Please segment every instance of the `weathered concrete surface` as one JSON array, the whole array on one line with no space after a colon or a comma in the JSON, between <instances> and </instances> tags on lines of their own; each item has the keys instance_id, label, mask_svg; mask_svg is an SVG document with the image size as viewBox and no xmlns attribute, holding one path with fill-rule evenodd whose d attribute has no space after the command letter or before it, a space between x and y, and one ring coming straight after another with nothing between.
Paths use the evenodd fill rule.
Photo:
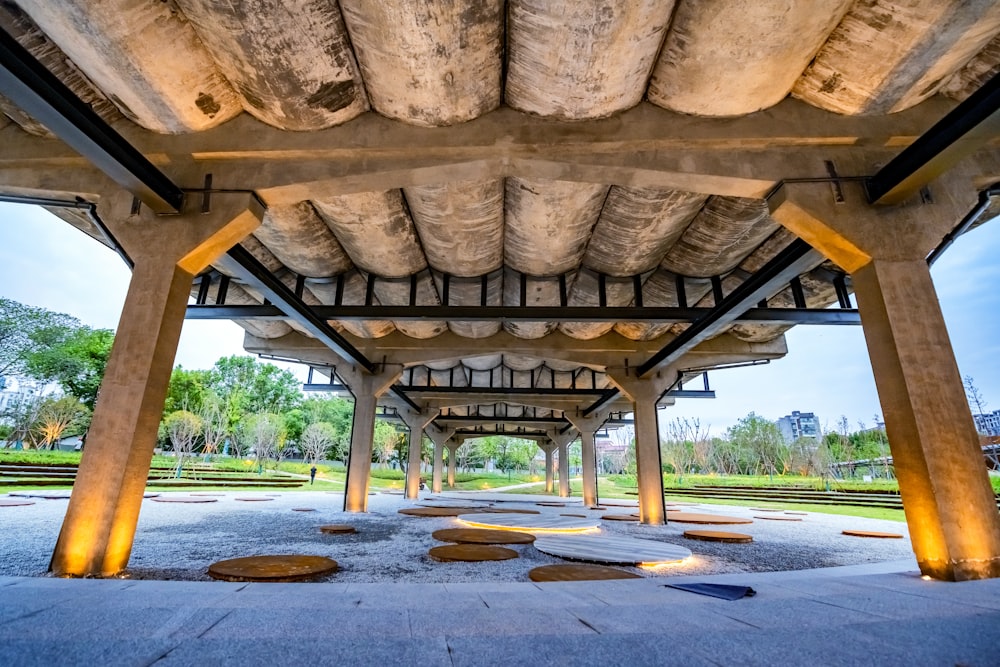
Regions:
<instances>
[{"instance_id":1,"label":"weathered concrete surface","mask_svg":"<svg viewBox=\"0 0 1000 667\"><path fill-rule=\"evenodd\" d=\"M847 114L882 114L900 111L916 105L938 91L947 79L964 65L1000 31L1000 6L990 0L881 0L877 2L855 2L793 89L793 95L821 108Z\"/></svg>"},{"instance_id":2,"label":"weathered concrete surface","mask_svg":"<svg viewBox=\"0 0 1000 667\"><path fill-rule=\"evenodd\" d=\"M69 59L38 27L22 10L7 0L0 2L0 27L13 37L77 96L91 107L100 117L109 122L114 122L121 119L121 114L105 95L92 84ZM37 136L50 136L48 130L5 98L0 95L0 111L16 121L26 131Z\"/></svg>"},{"instance_id":3,"label":"weathered concrete surface","mask_svg":"<svg viewBox=\"0 0 1000 667\"><path fill-rule=\"evenodd\" d=\"M24 0L18 3L87 77L96 84L124 115L144 127L158 132L175 133L199 131L221 124L243 111L239 97L219 70L190 23L169 4L134 0L71 0L55 3L44 0Z\"/></svg>"},{"instance_id":4,"label":"weathered concrete surface","mask_svg":"<svg viewBox=\"0 0 1000 667\"><path fill-rule=\"evenodd\" d=\"M319 278L332 276L344 273L352 268L352 263L329 228L322 220L308 201L289 206L272 206L268 208L261 226L254 232L254 236L275 255L282 264L295 273L309 277Z\"/></svg>"},{"instance_id":5,"label":"weathered concrete surface","mask_svg":"<svg viewBox=\"0 0 1000 667\"><path fill-rule=\"evenodd\" d=\"M796 81L851 5L853 0L814 0L791 2L757 2L745 0L714 0L710 2L679 2L650 81L648 99L655 104L684 113L712 116L740 116L773 106L786 97Z\"/></svg>"},{"instance_id":6,"label":"weathered concrete surface","mask_svg":"<svg viewBox=\"0 0 1000 667\"><path fill-rule=\"evenodd\" d=\"M648 306L670 307L679 306L677 287L678 275L659 267L643 284L643 303ZM646 341L656 339L671 330L674 325L667 323L633 322L620 322L615 324L615 331L628 339ZM696 303L711 291L711 283L709 279L684 278L686 303L690 305Z\"/></svg>"},{"instance_id":7,"label":"weathered concrete surface","mask_svg":"<svg viewBox=\"0 0 1000 667\"><path fill-rule=\"evenodd\" d=\"M720 197L712 197L666 255L661 264L665 269L682 275L696 277L709 277L729 272L777 229L779 224L769 217L766 204L761 200Z\"/></svg>"},{"instance_id":8,"label":"weathered concrete surface","mask_svg":"<svg viewBox=\"0 0 1000 667\"><path fill-rule=\"evenodd\" d=\"M996 36L986 46L963 67L945 82L940 91L946 95L961 101L966 99L1000 71L1000 36Z\"/></svg>"},{"instance_id":9,"label":"weathered concrete surface","mask_svg":"<svg viewBox=\"0 0 1000 667\"><path fill-rule=\"evenodd\" d=\"M348 121L368 109L367 101L341 15L336 5L320 0L249 0L221 3L210 0L176 0L224 75L242 97L243 108L269 125L288 130L314 130Z\"/></svg>"},{"instance_id":10,"label":"weathered concrete surface","mask_svg":"<svg viewBox=\"0 0 1000 667\"><path fill-rule=\"evenodd\" d=\"M417 125L440 126L464 122L496 108L500 102L503 3L497 0L476 3L456 1L430 4L414 0L388 4L343 0L340 4L362 72L372 105L379 113Z\"/></svg>"},{"instance_id":11,"label":"weathered concrete surface","mask_svg":"<svg viewBox=\"0 0 1000 667\"><path fill-rule=\"evenodd\" d=\"M674 0L645 0L627 3L605 0L595 3L555 3L544 0L514 0L508 4L507 37L508 61L505 102L514 108L543 116L574 120L605 117L633 106L641 100L674 5Z\"/></svg>"}]
</instances>

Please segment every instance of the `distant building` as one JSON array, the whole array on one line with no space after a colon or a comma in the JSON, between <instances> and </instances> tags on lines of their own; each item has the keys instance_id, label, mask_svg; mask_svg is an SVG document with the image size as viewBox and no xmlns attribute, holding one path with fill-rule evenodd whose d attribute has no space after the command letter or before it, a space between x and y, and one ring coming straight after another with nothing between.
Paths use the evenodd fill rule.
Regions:
<instances>
[{"instance_id":1,"label":"distant building","mask_svg":"<svg viewBox=\"0 0 1000 667\"><path fill-rule=\"evenodd\" d=\"M814 413L806 412L793 411L790 415L784 416L776 422L786 442L793 442L801 438L809 438L814 440L818 440L820 436L820 431L818 419Z\"/></svg>"},{"instance_id":2,"label":"distant building","mask_svg":"<svg viewBox=\"0 0 1000 667\"><path fill-rule=\"evenodd\" d=\"M1000 435L1000 410L996 410L992 412L984 414L973 414L975 425L977 430L980 434L993 436Z\"/></svg>"}]
</instances>

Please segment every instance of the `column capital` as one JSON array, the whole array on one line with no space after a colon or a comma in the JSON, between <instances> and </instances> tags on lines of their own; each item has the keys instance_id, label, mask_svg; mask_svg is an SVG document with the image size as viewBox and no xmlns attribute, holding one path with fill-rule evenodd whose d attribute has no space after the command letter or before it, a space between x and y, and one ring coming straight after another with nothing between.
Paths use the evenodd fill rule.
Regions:
<instances>
[{"instance_id":1,"label":"column capital","mask_svg":"<svg viewBox=\"0 0 1000 667\"><path fill-rule=\"evenodd\" d=\"M893 261L923 259L960 220L977 201L977 192L971 178L966 174L950 172L941 176L931 190L933 201L923 202L918 196L892 207L868 204L862 182L844 182L839 185L842 201L837 201L830 183L791 183L782 185L768 200L772 217L783 226L807 242L851 274L875 258Z\"/></svg>"},{"instance_id":2,"label":"column capital","mask_svg":"<svg viewBox=\"0 0 1000 667\"><path fill-rule=\"evenodd\" d=\"M637 377L635 368L607 368L607 375L614 385L633 402L656 402L677 378L675 366L668 366L661 369L647 377Z\"/></svg>"},{"instance_id":3,"label":"column capital","mask_svg":"<svg viewBox=\"0 0 1000 667\"><path fill-rule=\"evenodd\" d=\"M425 432L435 445L440 446L445 446L455 433L456 429L452 428L448 429L432 429L428 428Z\"/></svg>"}]
</instances>

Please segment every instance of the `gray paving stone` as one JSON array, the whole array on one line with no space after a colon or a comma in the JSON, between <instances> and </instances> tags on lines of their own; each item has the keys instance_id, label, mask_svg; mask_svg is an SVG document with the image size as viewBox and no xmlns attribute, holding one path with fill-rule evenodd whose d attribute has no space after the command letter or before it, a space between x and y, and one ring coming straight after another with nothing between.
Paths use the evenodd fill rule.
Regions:
<instances>
[{"instance_id":1,"label":"gray paving stone","mask_svg":"<svg viewBox=\"0 0 1000 667\"><path fill-rule=\"evenodd\" d=\"M191 665L211 665L215 667L273 667L277 665L343 665L351 667L384 667L388 665L418 665L422 667L448 667L452 664L444 639L423 639L418 641L409 639L387 638L375 642L355 637L343 637L331 626L323 636L291 639L262 639L244 636L215 639L197 639L179 644L157 663L155 667L181 667Z\"/></svg>"},{"instance_id":2,"label":"gray paving stone","mask_svg":"<svg viewBox=\"0 0 1000 667\"><path fill-rule=\"evenodd\" d=\"M358 599L358 608L410 608L417 609L446 607L485 607L484 603L473 589L450 591L441 584L419 584L409 585L387 584L354 584L349 587L347 595Z\"/></svg>"},{"instance_id":3,"label":"gray paving stone","mask_svg":"<svg viewBox=\"0 0 1000 667\"><path fill-rule=\"evenodd\" d=\"M593 630L572 614L562 609L511 609L475 609L459 610L441 609L429 610L425 613L411 612L410 624L414 637L500 636L509 635L529 635L542 634L552 636L594 634Z\"/></svg>"},{"instance_id":4,"label":"gray paving stone","mask_svg":"<svg viewBox=\"0 0 1000 667\"><path fill-rule=\"evenodd\" d=\"M747 627L746 623L731 618L712 609L702 606L689 606L677 605L672 607L654 606L613 607L604 609L594 608L573 608L572 613L583 622L600 634L656 634L668 637L695 632L704 627L709 627L719 631L742 630Z\"/></svg>"},{"instance_id":5,"label":"gray paving stone","mask_svg":"<svg viewBox=\"0 0 1000 667\"><path fill-rule=\"evenodd\" d=\"M575 636L569 637L470 637L448 638L454 667L495 667L499 665L543 665L557 667L579 667L589 665L600 665L604 667L690 667L713 666L718 664L681 646L673 645L654 635L643 636L605 635Z\"/></svg>"},{"instance_id":6,"label":"gray paving stone","mask_svg":"<svg viewBox=\"0 0 1000 667\"><path fill-rule=\"evenodd\" d=\"M334 633L337 638L371 638L385 639L408 638L410 634L410 623L407 610L393 609L365 610L360 609L318 608L291 613L286 609L262 608L253 609L234 609L201 636L205 639L221 639L237 637L253 637L259 639L286 638L291 641L316 637L329 636Z\"/></svg>"},{"instance_id":7,"label":"gray paving stone","mask_svg":"<svg viewBox=\"0 0 1000 667\"><path fill-rule=\"evenodd\" d=\"M126 667L149 665L178 644L177 640L140 638L136 639L39 639L15 639L0 641L0 664L21 667L73 667L77 666Z\"/></svg>"},{"instance_id":8,"label":"gray paving stone","mask_svg":"<svg viewBox=\"0 0 1000 667\"><path fill-rule=\"evenodd\" d=\"M865 593L854 595L840 595L818 600L823 603L844 609L855 610L887 618L903 619L948 616L960 616L976 613L976 608L964 603L943 599L937 599L900 593L885 589L868 589Z\"/></svg>"},{"instance_id":9,"label":"gray paving stone","mask_svg":"<svg viewBox=\"0 0 1000 667\"><path fill-rule=\"evenodd\" d=\"M99 637L113 639L124 639L132 637L150 637L177 613L177 609L169 608L115 609L110 607L88 608L76 606L58 605L43 610L35 614L0 624L0 640L27 638L42 640L75 639L84 640Z\"/></svg>"},{"instance_id":10,"label":"gray paving stone","mask_svg":"<svg viewBox=\"0 0 1000 667\"><path fill-rule=\"evenodd\" d=\"M758 630L750 628L739 632L717 633L705 628L701 633L689 635L685 647L718 665L763 666L818 666L831 667L842 666L859 667L863 666L886 667L893 664L891 655L886 653L877 641L844 628L813 625L804 630L785 626Z\"/></svg>"},{"instance_id":11,"label":"gray paving stone","mask_svg":"<svg viewBox=\"0 0 1000 667\"><path fill-rule=\"evenodd\" d=\"M878 621L884 618L861 611L846 609L825 604L813 599L764 600L758 601L754 598L744 599L722 607L713 608L716 613L761 629L774 628L795 628L799 630L840 625L856 622Z\"/></svg>"}]
</instances>

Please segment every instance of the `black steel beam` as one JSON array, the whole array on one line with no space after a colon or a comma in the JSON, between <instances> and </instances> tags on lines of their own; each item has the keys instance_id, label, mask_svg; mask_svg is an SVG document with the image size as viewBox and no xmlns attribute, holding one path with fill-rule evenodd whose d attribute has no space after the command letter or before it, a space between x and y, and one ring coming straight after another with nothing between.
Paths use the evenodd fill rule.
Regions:
<instances>
[{"instance_id":1,"label":"black steel beam","mask_svg":"<svg viewBox=\"0 0 1000 667\"><path fill-rule=\"evenodd\" d=\"M624 307L496 306L335 306L309 306L316 316L325 320L341 320L448 321L601 322L638 321L657 323L688 323L696 321L714 310L709 308L648 307L644 308ZM860 315L855 309L761 308L752 308L739 316L735 321L754 324L837 325L860 325ZM233 319L266 321L288 319L283 311L273 306L257 305L189 305L186 314L187 319Z\"/></svg>"},{"instance_id":2,"label":"black steel beam","mask_svg":"<svg viewBox=\"0 0 1000 667\"><path fill-rule=\"evenodd\" d=\"M689 327L637 368L638 376L644 376L665 364L676 360L702 342L715 335L760 301L769 297L789 283L791 279L810 269L822 260L822 256L807 243L797 238L790 245L741 284L705 315L693 323Z\"/></svg>"},{"instance_id":3,"label":"black steel beam","mask_svg":"<svg viewBox=\"0 0 1000 667\"><path fill-rule=\"evenodd\" d=\"M219 263L224 265L227 271L234 274L257 291L289 317L297 322L311 334L343 358L357 363L370 373L376 371L376 365L337 332L324 320L314 314L312 310L250 253L240 245L236 245L227 252L227 257L220 258Z\"/></svg>"},{"instance_id":4,"label":"black steel beam","mask_svg":"<svg viewBox=\"0 0 1000 667\"><path fill-rule=\"evenodd\" d=\"M678 389L676 390L670 390L665 393L664 397L683 398L701 398L712 399L716 398L715 390L688 390Z\"/></svg>"},{"instance_id":5,"label":"black steel beam","mask_svg":"<svg viewBox=\"0 0 1000 667\"><path fill-rule=\"evenodd\" d=\"M883 167L865 182L869 201L879 204L895 204L914 194L964 158L981 149L991 141L1000 136L1000 74L997 74Z\"/></svg>"},{"instance_id":6,"label":"black steel beam","mask_svg":"<svg viewBox=\"0 0 1000 667\"><path fill-rule=\"evenodd\" d=\"M520 437L527 439L531 439L539 437L544 437L548 434L544 432L532 432L492 431L465 431L457 430L455 434L468 437L484 437L495 436Z\"/></svg>"},{"instance_id":7,"label":"black steel beam","mask_svg":"<svg viewBox=\"0 0 1000 667\"><path fill-rule=\"evenodd\" d=\"M529 423L568 424L568 419L557 417L525 417L503 416L447 415L440 415L435 418L435 423L452 422L474 422L495 423L514 422Z\"/></svg>"},{"instance_id":8,"label":"black steel beam","mask_svg":"<svg viewBox=\"0 0 1000 667\"><path fill-rule=\"evenodd\" d=\"M302 387L303 392L349 392L350 390L346 385L340 384L318 383L305 383Z\"/></svg>"},{"instance_id":9,"label":"black steel beam","mask_svg":"<svg viewBox=\"0 0 1000 667\"><path fill-rule=\"evenodd\" d=\"M408 393L485 394L543 396L588 396L601 395L616 391L612 389L558 388L504 387L442 386L410 385L397 385L396 387Z\"/></svg>"},{"instance_id":10,"label":"black steel beam","mask_svg":"<svg viewBox=\"0 0 1000 667\"><path fill-rule=\"evenodd\" d=\"M0 91L17 106L40 123L105 174L157 213L175 213L180 210L184 197L182 190L114 130L87 105L4 30L0 29Z\"/></svg>"}]
</instances>

